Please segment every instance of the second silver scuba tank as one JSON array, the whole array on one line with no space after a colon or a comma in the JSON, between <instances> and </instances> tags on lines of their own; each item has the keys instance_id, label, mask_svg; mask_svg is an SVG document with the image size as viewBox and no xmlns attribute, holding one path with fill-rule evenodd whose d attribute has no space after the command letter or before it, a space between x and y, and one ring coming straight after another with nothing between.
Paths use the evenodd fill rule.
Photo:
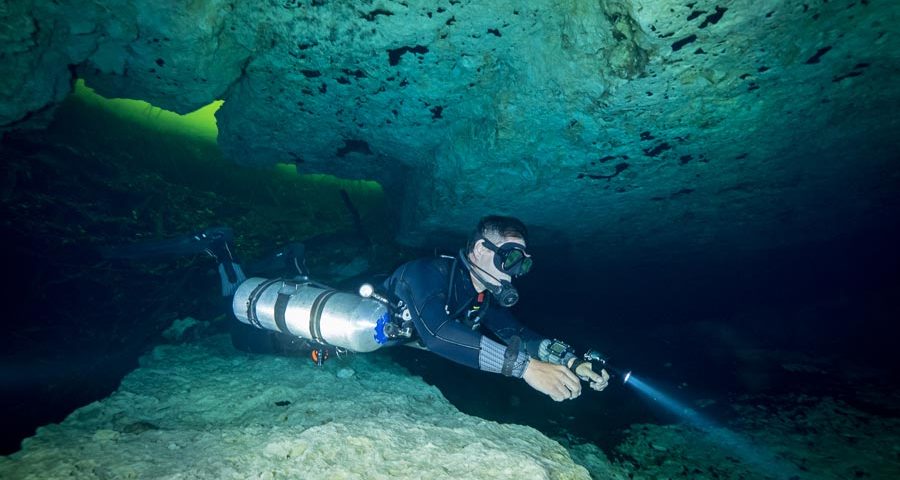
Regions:
<instances>
[{"instance_id":1,"label":"second silver scuba tank","mask_svg":"<svg viewBox=\"0 0 900 480\"><path fill-rule=\"evenodd\" d=\"M371 352L386 344L390 338L385 328L390 332L392 317L386 305L374 299L336 290L313 282L282 279L268 279L256 277L245 280L238 288L233 299L233 311L239 321L260 328L312 340L321 344L344 348L356 352Z\"/></svg>"}]
</instances>

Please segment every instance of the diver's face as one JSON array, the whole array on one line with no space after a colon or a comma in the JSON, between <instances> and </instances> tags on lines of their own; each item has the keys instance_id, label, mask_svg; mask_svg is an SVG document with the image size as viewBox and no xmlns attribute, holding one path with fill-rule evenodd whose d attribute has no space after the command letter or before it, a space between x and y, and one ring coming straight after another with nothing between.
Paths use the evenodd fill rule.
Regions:
<instances>
[{"instance_id":1,"label":"diver's face","mask_svg":"<svg viewBox=\"0 0 900 480\"><path fill-rule=\"evenodd\" d=\"M475 245L470 255L471 261L491 276L484 279L494 285L500 285L501 280L509 281L513 280L511 276L497 268L494 261L496 253L486 246L484 240L479 240ZM512 236L503 236L497 240L491 239L496 246L500 247L505 244L510 243L521 245L524 250L526 246L525 240L520 237ZM473 279L477 285L477 279Z\"/></svg>"}]
</instances>

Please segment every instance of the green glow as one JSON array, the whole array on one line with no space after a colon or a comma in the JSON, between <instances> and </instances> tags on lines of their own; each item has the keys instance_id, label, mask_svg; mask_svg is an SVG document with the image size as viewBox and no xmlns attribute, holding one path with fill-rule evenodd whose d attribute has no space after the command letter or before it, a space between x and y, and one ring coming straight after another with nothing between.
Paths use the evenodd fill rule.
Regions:
<instances>
[{"instance_id":1,"label":"green glow","mask_svg":"<svg viewBox=\"0 0 900 480\"><path fill-rule=\"evenodd\" d=\"M181 115L138 100L104 98L78 79L73 92L57 111L50 132L65 139L61 142L95 154L90 157L99 162L111 162L101 171L114 173L106 182L124 191L152 192L142 196L141 208L134 208L123 222L139 222L145 230L162 231L168 227L182 232L198 225L226 224L243 233L242 247L251 256L262 253L274 243L284 243L315 234L354 230L355 226L340 192L346 191L355 210L367 225L371 236L386 241L394 234L388 227L394 221L388 212L384 191L379 183L371 180L344 179L326 174L298 174L294 164L276 164L260 167L242 166L224 157L217 142L218 131L215 114L224 102L216 101L192 113Z\"/></svg>"},{"instance_id":2,"label":"green glow","mask_svg":"<svg viewBox=\"0 0 900 480\"><path fill-rule=\"evenodd\" d=\"M102 109L125 120L130 121L162 133L185 135L216 143L218 132L215 114L225 101L217 100L193 112L182 115L155 106L145 101L140 100L117 98L109 99L98 94L86 84L83 79L77 79L72 97L93 107ZM274 170L281 180L299 185L316 184L324 188L344 189L349 192L383 194L381 185L374 181L364 180L349 180L325 174L315 174L297 175L295 167L290 164L275 164Z\"/></svg>"},{"instance_id":3,"label":"green glow","mask_svg":"<svg viewBox=\"0 0 900 480\"><path fill-rule=\"evenodd\" d=\"M193 112L182 115L154 106L147 102L139 100L117 98L109 99L101 96L85 84L84 79L77 79L73 94L75 98L92 106L106 110L125 120L136 122L142 126L162 132L189 136L215 143L218 135L215 113L225 101L217 100Z\"/></svg>"},{"instance_id":4,"label":"green glow","mask_svg":"<svg viewBox=\"0 0 900 480\"><path fill-rule=\"evenodd\" d=\"M295 179L299 178L304 182L308 182L319 186L325 188L331 187L339 190L341 189L362 194L374 194L379 195L383 194L382 186L377 181L367 180L355 180L345 179L327 174L309 174L297 175L296 168L293 164L278 163L273 167L276 174L286 180Z\"/></svg>"}]
</instances>

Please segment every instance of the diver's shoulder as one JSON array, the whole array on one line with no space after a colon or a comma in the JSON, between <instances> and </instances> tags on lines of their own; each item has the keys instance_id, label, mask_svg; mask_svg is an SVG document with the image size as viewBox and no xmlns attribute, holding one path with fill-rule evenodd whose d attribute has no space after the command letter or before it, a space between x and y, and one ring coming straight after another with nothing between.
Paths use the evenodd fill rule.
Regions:
<instances>
[{"instance_id":1,"label":"diver's shoulder","mask_svg":"<svg viewBox=\"0 0 900 480\"><path fill-rule=\"evenodd\" d=\"M408 262L409 268L411 268L425 272L429 271L440 272L447 271L448 266L448 259L440 256L435 256L433 257L423 257L412 260ZM452 258L449 262L452 263Z\"/></svg>"},{"instance_id":2,"label":"diver's shoulder","mask_svg":"<svg viewBox=\"0 0 900 480\"><path fill-rule=\"evenodd\" d=\"M433 257L423 257L412 260L406 263L404 267L408 276L409 275L426 278L444 277L448 275L453 262L453 258L448 258L444 256L435 256Z\"/></svg>"}]
</instances>

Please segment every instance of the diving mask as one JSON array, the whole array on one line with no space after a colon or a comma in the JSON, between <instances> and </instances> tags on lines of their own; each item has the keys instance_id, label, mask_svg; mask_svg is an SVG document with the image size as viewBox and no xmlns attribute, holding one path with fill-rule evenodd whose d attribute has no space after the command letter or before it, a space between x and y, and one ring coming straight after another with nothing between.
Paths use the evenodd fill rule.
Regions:
<instances>
[{"instance_id":1,"label":"diving mask","mask_svg":"<svg viewBox=\"0 0 900 480\"><path fill-rule=\"evenodd\" d=\"M533 263L531 256L526 253L524 245L514 242L508 242L498 246L485 237L481 237L486 248L487 248L495 253L493 261L496 268L500 271L514 277L520 277L526 274L531 270Z\"/></svg>"}]
</instances>

